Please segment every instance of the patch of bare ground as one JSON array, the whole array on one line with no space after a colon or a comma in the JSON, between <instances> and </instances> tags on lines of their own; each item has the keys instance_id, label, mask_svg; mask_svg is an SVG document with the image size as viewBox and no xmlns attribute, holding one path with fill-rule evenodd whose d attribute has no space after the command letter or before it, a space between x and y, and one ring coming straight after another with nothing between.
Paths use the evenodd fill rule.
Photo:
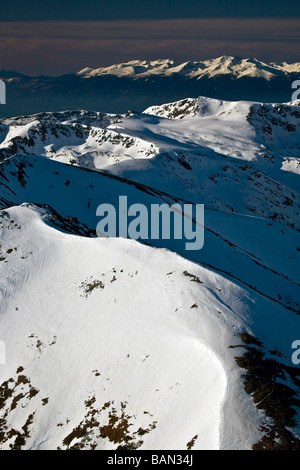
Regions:
<instances>
[{"instance_id":1,"label":"patch of bare ground","mask_svg":"<svg viewBox=\"0 0 300 470\"><path fill-rule=\"evenodd\" d=\"M23 425L18 428L14 427L10 424L10 416L18 407L25 410L31 400L39 394L39 390L32 386L30 379L22 373L24 371L23 367L19 367L16 372L16 376L15 377L3 382L0 386L0 448L8 447L12 450L21 450L25 447L27 440L30 436L30 429L34 420L35 412L29 413L27 414L24 410L25 420Z\"/></svg>"},{"instance_id":2,"label":"patch of bare ground","mask_svg":"<svg viewBox=\"0 0 300 470\"><path fill-rule=\"evenodd\" d=\"M261 429L263 436L260 441L253 445L253 450L300 450L300 441L292 432L293 428L297 425L296 418L297 410L299 410L300 402L299 392L300 388L300 377L299 368L287 365L281 360L282 354L277 349L273 351L268 351L264 348L263 343L256 338L247 333L240 334L244 351L242 356L235 357L237 364L247 372L243 375L244 381L244 387L246 392L253 397L254 402L257 408L264 411L267 418L266 422Z\"/></svg>"}]
</instances>

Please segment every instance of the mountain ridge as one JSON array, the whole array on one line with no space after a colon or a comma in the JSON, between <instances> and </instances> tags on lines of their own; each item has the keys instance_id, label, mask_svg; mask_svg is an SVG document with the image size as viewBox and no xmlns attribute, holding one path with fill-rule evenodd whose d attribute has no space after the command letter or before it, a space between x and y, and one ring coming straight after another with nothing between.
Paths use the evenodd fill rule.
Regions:
<instances>
[{"instance_id":1,"label":"mountain ridge","mask_svg":"<svg viewBox=\"0 0 300 470\"><path fill-rule=\"evenodd\" d=\"M143 78L155 76L165 76L180 75L189 78L194 78L199 79L203 77L211 78L222 75L231 75L237 79L245 76L265 78L267 81L276 76L287 75L291 73L300 73L300 63L272 62L268 63L255 59L235 57L233 56L223 56L213 59L198 61L190 61L182 63L177 63L171 59L160 59L151 61L139 60L133 60L126 63L115 64L107 67L102 67L93 69L88 67L76 73L80 76L87 78L96 77L104 75L113 75L121 77L128 76L136 78Z\"/></svg>"}]
</instances>

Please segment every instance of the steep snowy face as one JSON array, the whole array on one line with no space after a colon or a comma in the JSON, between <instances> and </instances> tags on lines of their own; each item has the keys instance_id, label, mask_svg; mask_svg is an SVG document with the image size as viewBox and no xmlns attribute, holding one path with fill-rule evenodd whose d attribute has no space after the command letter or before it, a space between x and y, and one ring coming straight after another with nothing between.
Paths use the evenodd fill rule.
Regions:
<instances>
[{"instance_id":1,"label":"steep snowy face","mask_svg":"<svg viewBox=\"0 0 300 470\"><path fill-rule=\"evenodd\" d=\"M199 61L190 61L180 64L176 63L171 59L153 61L137 60L96 69L86 68L77 73L79 76L87 78L108 75L114 75L120 77L126 77L142 78L154 76L171 76L177 74L190 78L211 78L223 75L230 75L235 78L250 77L262 78L269 80L276 76L281 76L288 73L300 73L300 63L289 64L284 62L280 63L265 63L256 59L242 58L227 56L222 56L214 59Z\"/></svg>"},{"instance_id":2,"label":"steep snowy face","mask_svg":"<svg viewBox=\"0 0 300 470\"><path fill-rule=\"evenodd\" d=\"M160 60L151 61L141 60L136 60L130 61L126 63L117 64L107 67L100 68L96 69L86 68L77 73L78 75L86 77L93 77L101 75L114 75L122 77L131 76L139 76L144 77L152 74L157 75L174 72L173 68L176 66L173 60L165 60Z\"/></svg>"},{"instance_id":3,"label":"steep snowy face","mask_svg":"<svg viewBox=\"0 0 300 470\"><path fill-rule=\"evenodd\" d=\"M136 60L97 69L85 68L81 72L59 76L48 76L31 77L0 71L0 79L6 82L9 99L6 105L0 108L0 117L27 115L46 111L59 111L69 109L97 110L102 112L125 113L129 110L141 111L155 104L160 105L189 97L206 96L218 99L270 102L286 102L299 98L297 83L300 72L300 63L289 64L285 63L265 63L256 59L249 59L227 56L201 61L192 61L177 63L170 59L148 61L144 60ZM84 124L88 125L90 118L86 117Z\"/></svg>"},{"instance_id":4,"label":"steep snowy face","mask_svg":"<svg viewBox=\"0 0 300 470\"><path fill-rule=\"evenodd\" d=\"M252 398L245 393L236 359L243 345L240 336L252 341L244 332L253 330L262 337L267 324L272 321L273 329L264 337L266 349L275 345L286 356L292 328L297 327L297 318L251 289L243 287L212 270L190 262L167 250L149 248L132 240L85 238L64 233L54 228L55 218L49 219L49 209L27 204L1 211L0 227L1 245L1 337L6 346L7 363L1 367L0 449L99 449L175 449L248 449L262 437L260 426L265 420L263 413L256 413ZM272 365L277 356L270 352Z\"/></svg>"}]
</instances>

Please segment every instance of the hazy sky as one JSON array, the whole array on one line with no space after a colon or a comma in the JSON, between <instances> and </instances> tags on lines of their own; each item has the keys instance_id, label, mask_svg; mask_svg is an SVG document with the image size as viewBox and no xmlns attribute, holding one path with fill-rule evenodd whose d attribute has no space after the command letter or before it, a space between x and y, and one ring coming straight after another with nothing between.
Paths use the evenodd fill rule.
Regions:
<instances>
[{"instance_id":1,"label":"hazy sky","mask_svg":"<svg viewBox=\"0 0 300 470\"><path fill-rule=\"evenodd\" d=\"M15 0L10 2L1 2L0 11L0 67L14 70L31 75L46 74L55 75L77 71L87 66L98 67L135 59L144 59L169 58L179 62L217 57L221 55L237 55L241 57L254 57L268 61L300 61L300 0L242 0L151 0L50 0L43 2L35 0Z\"/></svg>"},{"instance_id":2,"label":"hazy sky","mask_svg":"<svg viewBox=\"0 0 300 470\"><path fill-rule=\"evenodd\" d=\"M154 19L190 18L225 17L286 17L300 16L300 9L299 0L49 0L45 1L37 0L15 0L2 2L1 15L2 21L26 21L49 20L91 20Z\"/></svg>"}]
</instances>

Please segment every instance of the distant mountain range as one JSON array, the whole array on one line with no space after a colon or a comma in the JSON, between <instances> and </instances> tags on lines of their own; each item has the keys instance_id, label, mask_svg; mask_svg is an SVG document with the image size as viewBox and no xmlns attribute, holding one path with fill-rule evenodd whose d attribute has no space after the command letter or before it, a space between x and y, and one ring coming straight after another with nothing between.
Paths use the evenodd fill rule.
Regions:
<instances>
[{"instance_id":1,"label":"distant mountain range","mask_svg":"<svg viewBox=\"0 0 300 470\"><path fill-rule=\"evenodd\" d=\"M0 117L7 117L24 115L47 111L59 111L67 109L122 113L132 110L140 112L151 105L180 100L188 97L195 98L202 95L213 98L229 100L244 100L275 103L291 101L292 92L291 85L300 75L300 63L289 64L285 62L277 63L265 63L256 59L223 56L215 59L178 64L171 60L157 60L153 61L137 60L96 69L85 68L77 73L53 77L42 76L32 77L11 71L0 69L0 78L7 83L7 104L0 107Z\"/></svg>"},{"instance_id":2,"label":"distant mountain range","mask_svg":"<svg viewBox=\"0 0 300 470\"><path fill-rule=\"evenodd\" d=\"M0 120L0 341L6 345L6 365L0 353L0 450L216 450L300 450L300 369L293 345L299 341L300 309L300 196L299 192L300 156L300 101L278 104L218 100L201 96L149 107L143 113L109 114L86 111L52 112ZM150 213L151 207L167 203L183 209L186 204L205 204L204 245L201 250L187 250L180 239L168 237L133 239L96 237L99 204L108 204L119 209L119 196L127 196L129 208L138 203Z\"/></svg>"}]
</instances>

